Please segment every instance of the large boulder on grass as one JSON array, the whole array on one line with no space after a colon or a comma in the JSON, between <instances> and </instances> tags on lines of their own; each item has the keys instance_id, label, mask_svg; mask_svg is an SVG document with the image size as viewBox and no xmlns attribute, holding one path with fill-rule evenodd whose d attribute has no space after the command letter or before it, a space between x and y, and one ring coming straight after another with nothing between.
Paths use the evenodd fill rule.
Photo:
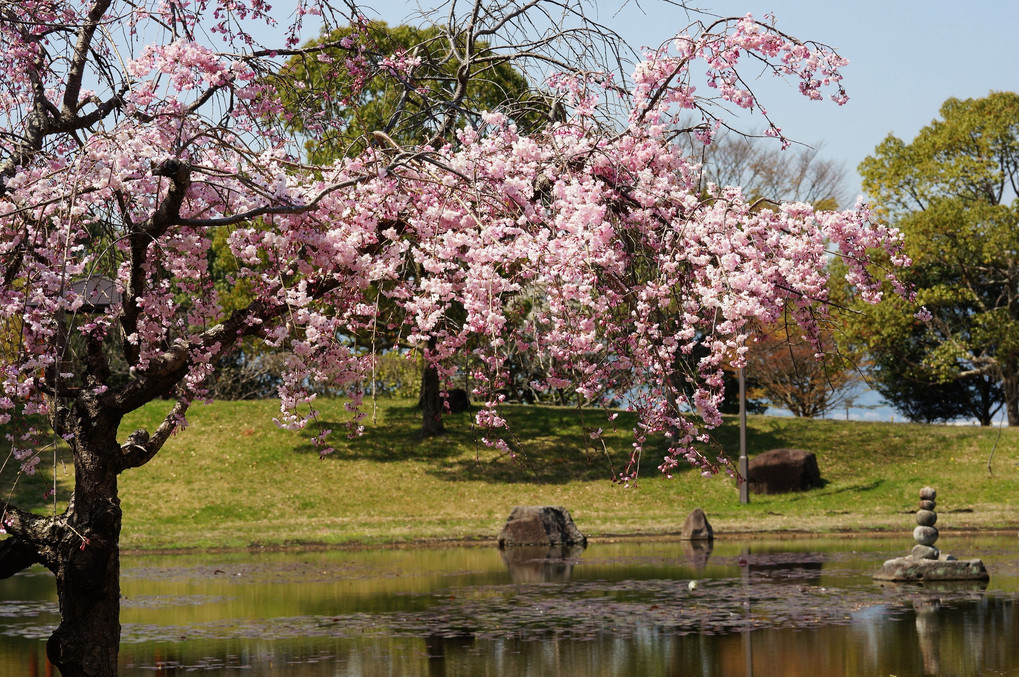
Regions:
<instances>
[{"instance_id":1,"label":"large boulder on grass","mask_svg":"<svg viewBox=\"0 0 1019 677\"><path fill-rule=\"evenodd\" d=\"M500 548L530 545L579 545L586 546L587 539L575 525L568 510L562 507L542 506L518 506L513 509L504 526L498 540Z\"/></svg>"},{"instance_id":2,"label":"large boulder on grass","mask_svg":"<svg viewBox=\"0 0 1019 677\"><path fill-rule=\"evenodd\" d=\"M814 487L821 486L822 482L815 454L811 452L797 449L774 449L755 456L749 461L748 478L750 490L760 494L773 494L807 490Z\"/></svg>"}]
</instances>

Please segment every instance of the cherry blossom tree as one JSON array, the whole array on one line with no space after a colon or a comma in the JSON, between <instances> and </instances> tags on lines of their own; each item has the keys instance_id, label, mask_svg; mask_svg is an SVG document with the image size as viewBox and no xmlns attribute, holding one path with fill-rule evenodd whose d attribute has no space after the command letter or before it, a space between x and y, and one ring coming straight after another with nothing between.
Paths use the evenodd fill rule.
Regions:
<instances>
[{"instance_id":1,"label":"cherry blossom tree","mask_svg":"<svg viewBox=\"0 0 1019 677\"><path fill-rule=\"evenodd\" d=\"M119 473L144 466L186 424L188 407L203 398L216 362L252 337L287 351L278 424L298 429L315 416L311 382L342 386L367 381L374 357L355 350L346 337L386 329L380 306L398 304L406 340L422 347L440 372L469 347L481 365L471 377L487 442L500 447L499 393L511 349L542 352L548 372L535 389L568 388L593 406L624 393L640 421L634 431L634 459L647 436L664 431L673 437L663 471L689 461L712 473L725 463L693 448L719 420L722 366L742 363L751 324L772 322L786 307L811 342L827 300L825 262L832 252L845 256L850 283L873 300L882 281L871 277L868 250L885 249L894 265L904 264L897 233L873 222L866 208L824 213L802 203L756 211L735 186L696 190L697 168L675 141L690 133L707 142L719 124L693 82L707 70L706 95L726 105L760 110L739 68L748 64L796 80L803 95L845 102L838 55L821 45L799 41L750 16L693 24L630 67L618 36L584 16L584 3L570 0L470 4L442 15L456 78L415 106L413 124L429 133L414 144L399 134L400 108L361 154L313 167L282 129L274 75L286 58L320 49L299 46L299 23L314 19L332 27L361 21L357 7L298 0L294 27L257 32L273 21L263 0L70 0L0 2L0 33L8 70L0 90L0 302L5 320L0 372L0 410L11 462L32 473L59 442L70 447L75 486L44 515L17 507L16 493L0 504L6 539L0 542L0 577L39 562L55 574L61 621L47 644L47 655L65 676L116 674L119 637ZM527 136L498 111L479 111L461 126L472 67L485 59L513 61L524 73L547 73L542 89L557 98L555 122ZM335 44L348 55L335 65L366 81L384 73L410 95L430 91L415 84L415 53L376 54L352 35ZM251 290L240 308L226 306L210 274L211 237L230 227L231 282ZM120 431L123 415L157 399L169 402L156 430ZM506 322L507 303L528 296L535 300L525 322ZM674 373L698 344L708 350L691 373ZM360 399L353 395L347 432L360 432ZM281 45L261 45L259 34L280 36ZM328 454L329 430L314 439ZM783 136L765 117L769 135ZM427 273L408 276L410 264Z\"/></svg>"}]
</instances>

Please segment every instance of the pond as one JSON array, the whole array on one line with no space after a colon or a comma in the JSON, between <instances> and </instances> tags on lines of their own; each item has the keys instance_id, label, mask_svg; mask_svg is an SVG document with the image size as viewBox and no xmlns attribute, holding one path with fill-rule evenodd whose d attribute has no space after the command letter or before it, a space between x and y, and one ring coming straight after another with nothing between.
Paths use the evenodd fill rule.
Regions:
<instances>
[{"instance_id":1,"label":"pond","mask_svg":"<svg viewBox=\"0 0 1019 677\"><path fill-rule=\"evenodd\" d=\"M263 676L476 676L757 675L1019 675L1019 541L1012 535L959 537L943 533L938 545L961 558L982 557L992 575L989 584L927 588L876 583L870 578L885 559L905 554L911 538L861 538L718 540L710 551L674 541L595 543L582 552L515 551L511 559L494 547L463 547L135 556L124 557L121 675L245 674ZM58 620L52 576L34 568L0 583L0 675L48 675L44 642Z\"/></svg>"}]
</instances>

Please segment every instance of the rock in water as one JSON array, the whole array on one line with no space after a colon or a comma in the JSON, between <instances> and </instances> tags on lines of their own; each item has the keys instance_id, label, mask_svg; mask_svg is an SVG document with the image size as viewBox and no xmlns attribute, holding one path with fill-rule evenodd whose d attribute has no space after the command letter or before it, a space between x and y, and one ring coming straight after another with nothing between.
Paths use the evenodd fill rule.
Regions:
<instances>
[{"instance_id":1,"label":"rock in water","mask_svg":"<svg viewBox=\"0 0 1019 677\"><path fill-rule=\"evenodd\" d=\"M938 517L934 511L936 506L936 491L930 487L924 487L919 493L920 507L915 516L916 525L913 534L916 543L909 556L892 559L885 562L883 568L873 575L875 580L918 583L929 582L954 581L972 581L983 583L990 579L982 560L976 559L958 561L954 556L940 552L933 544L938 540L939 532L935 526Z\"/></svg>"},{"instance_id":2,"label":"rock in water","mask_svg":"<svg viewBox=\"0 0 1019 677\"><path fill-rule=\"evenodd\" d=\"M574 544L586 546L587 539L576 526L568 510L562 507L542 506L519 506L514 508L500 534L498 541L501 548L525 545L551 545Z\"/></svg>"},{"instance_id":3,"label":"rock in water","mask_svg":"<svg viewBox=\"0 0 1019 677\"><path fill-rule=\"evenodd\" d=\"M687 517L682 528L680 540L705 540L712 541L714 536L713 530L704 512L701 508L695 508Z\"/></svg>"},{"instance_id":4,"label":"rock in water","mask_svg":"<svg viewBox=\"0 0 1019 677\"><path fill-rule=\"evenodd\" d=\"M899 582L971 581L981 582L989 580L989 575L980 559L965 560L950 560L946 558L940 558L936 560L924 559L917 560L910 557L902 557L886 561L881 569L872 577L876 580Z\"/></svg>"}]
</instances>

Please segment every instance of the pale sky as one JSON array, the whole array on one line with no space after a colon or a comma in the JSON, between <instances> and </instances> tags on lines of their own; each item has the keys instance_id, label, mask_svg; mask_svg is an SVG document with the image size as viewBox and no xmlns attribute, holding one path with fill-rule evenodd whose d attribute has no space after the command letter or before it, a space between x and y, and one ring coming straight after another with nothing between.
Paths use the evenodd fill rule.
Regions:
<instances>
[{"instance_id":1,"label":"pale sky","mask_svg":"<svg viewBox=\"0 0 1019 677\"><path fill-rule=\"evenodd\" d=\"M800 38L807 37L831 45L851 62L843 71L850 102L842 107L807 101L788 88L769 104L769 111L790 137L812 144L823 141L826 156L844 161L856 181L855 167L891 132L908 142L923 127L937 117L940 106L948 97L980 98L992 91L1019 91L1019 3L1014 0L882 0L855 0L843 2L806 2L799 0L700 0L718 12L741 14L748 10L758 17L771 10L776 16L778 27Z\"/></svg>"},{"instance_id":2,"label":"pale sky","mask_svg":"<svg viewBox=\"0 0 1019 677\"><path fill-rule=\"evenodd\" d=\"M687 4L726 16L741 16L751 11L757 19L772 11L778 28L798 38L818 41L836 48L851 64L843 70L850 102L841 108L830 101L812 102L799 95L795 88L765 75L766 86L759 91L771 117L789 138L811 145L822 144L825 157L844 162L851 178L850 193L860 192L856 166L891 132L907 141L937 116L940 105L949 97L984 97L991 91L1019 91L1019 0L841 0L692 0ZM592 4L600 14L599 19L622 33L636 46L660 44L685 28L691 20L683 9L662 2L606 0ZM377 9L379 17L391 23L400 23L417 8L417 3L398 0L366 0L365 6Z\"/></svg>"}]
</instances>

